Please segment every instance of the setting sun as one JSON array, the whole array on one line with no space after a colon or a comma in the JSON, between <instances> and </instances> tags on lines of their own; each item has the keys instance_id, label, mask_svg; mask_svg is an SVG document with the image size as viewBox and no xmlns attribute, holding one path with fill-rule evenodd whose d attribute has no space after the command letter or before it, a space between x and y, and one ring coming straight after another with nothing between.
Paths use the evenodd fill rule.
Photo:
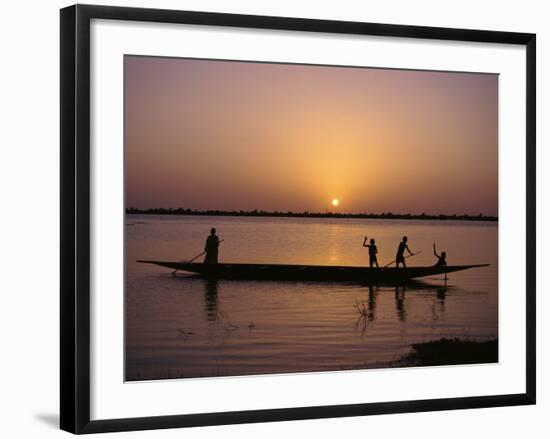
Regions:
<instances>
[{"instance_id":1,"label":"setting sun","mask_svg":"<svg viewBox=\"0 0 550 439\"><path fill-rule=\"evenodd\" d=\"M333 199L332 201L332 205L335 207L337 207L339 204L339 200L337 199Z\"/></svg>"}]
</instances>

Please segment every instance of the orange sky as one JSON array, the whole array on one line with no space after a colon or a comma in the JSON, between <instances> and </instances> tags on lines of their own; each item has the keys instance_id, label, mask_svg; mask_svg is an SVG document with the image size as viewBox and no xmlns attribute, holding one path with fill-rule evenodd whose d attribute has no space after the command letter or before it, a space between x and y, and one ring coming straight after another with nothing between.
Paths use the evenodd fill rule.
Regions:
<instances>
[{"instance_id":1,"label":"orange sky","mask_svg":"<svg viewBox=\"0 0 550 439\"><path fill-rule=\"evenodd\" d=\"M179 207L195 209L252 210L371 212L498 214L498 75L493 75L218 61L149 57L125 56L125 154L127 207ZM337 209L330 206L333 198L341 200Z\"/></svg>"}]
</instances>

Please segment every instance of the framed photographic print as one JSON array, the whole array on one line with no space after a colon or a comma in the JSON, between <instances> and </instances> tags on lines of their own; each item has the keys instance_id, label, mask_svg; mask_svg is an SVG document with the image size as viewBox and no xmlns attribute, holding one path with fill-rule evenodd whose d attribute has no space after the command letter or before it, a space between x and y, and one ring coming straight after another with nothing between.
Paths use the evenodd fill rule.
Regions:
<instances>
[{"instance_id":1,"label":"framed photographic print","mask_svg":"<svg viewBox=\"0 0 550 439\"><path fill-rule=\"evenodd\" d=\"M61 10L61 429L83 433L535 404L535 34L196 12L78 5Z\"/></svg>"}]
</instances>

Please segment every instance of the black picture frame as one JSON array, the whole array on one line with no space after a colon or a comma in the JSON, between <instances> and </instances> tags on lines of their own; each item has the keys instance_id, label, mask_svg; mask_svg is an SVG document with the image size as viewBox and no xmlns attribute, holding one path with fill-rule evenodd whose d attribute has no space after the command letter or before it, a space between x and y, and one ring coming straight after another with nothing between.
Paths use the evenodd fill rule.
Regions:
<instances>
[{"instance_id":1,"label":"black picture frame","mask_svg":"<svg viewBox=\"0 0 550 439\"><path fill-rule=\"evenodd\" d=\"M75 5L60 10L60 58L61 204L61 247L60 398L60 425L62 429L74 433L89 433L278 421L461 409L535 404L536 398L536 289L536 206L535 165L536 155L536 34L351 22L295 18L101 6ZM296 31L444 40L522 45L526 47L526 161L527 165L526 232L526 393L502 395L308 407L215 413L188 414L120 419L90 420L90 148L90 23L91 19L124 20Z\"/></svg>"}]
</instances>

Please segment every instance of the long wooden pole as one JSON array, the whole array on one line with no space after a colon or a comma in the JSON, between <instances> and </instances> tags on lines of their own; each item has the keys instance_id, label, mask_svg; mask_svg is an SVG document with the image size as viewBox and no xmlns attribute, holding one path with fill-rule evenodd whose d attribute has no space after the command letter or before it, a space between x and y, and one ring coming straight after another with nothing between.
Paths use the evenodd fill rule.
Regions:
<instances>
[{"instance_id":1,"label":"long wooden pole","mask_svg":"<svg viewBox=\"0 0 550 439\"><path fill-rule=\"evenodd\" d=\"M185 261L179 261L182 263L190 263L197 259L206 253L206 251L203 251L203 252L199 254L193 258L189 260ZM178 270L179 269L176 269L172 272L173 276ZM219 245L220 244L225 240L223 239L219 241Z\"/></svg>"},{"instance_id":2,"label":"long wooden pole","mask_svg":"<svg viewBox=\"0 0 550 439\"><path fill-rule=\"evenodd\" d=\"M404 259L406 259L408 258L419 254L423 252L422 251L418 251L420 252L414 253L412 254L404 257ZM395 260L393 260L393 261L384 266L383 268L387 268L388 267L397 261Z\"/></svg>"},{"instance_id":3,"label":"long wooden pole","mask_svg":"<svg viewBox=\"0 0 550 439\"><path fill-rule=\"evenodd\" d=\"M203 252L199 254L193 258L187 261L181 261L185 263L190 263L192 262L206 253L206 251L203 251ZM223 239L219 241L219 245L220 244L225 240Z\"/></svg>"}]
</instances>

